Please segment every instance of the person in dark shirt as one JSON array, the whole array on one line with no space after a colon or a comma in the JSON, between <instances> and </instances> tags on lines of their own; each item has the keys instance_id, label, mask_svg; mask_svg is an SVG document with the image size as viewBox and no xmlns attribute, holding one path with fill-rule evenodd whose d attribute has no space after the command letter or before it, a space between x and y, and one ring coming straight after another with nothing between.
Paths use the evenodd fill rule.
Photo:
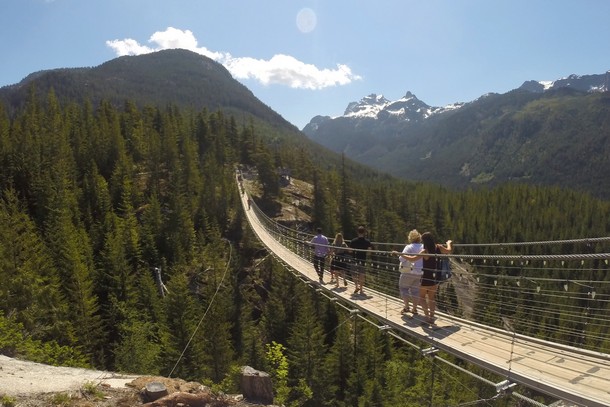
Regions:
<instances>
[{"instance_id":1,"label":"person in dark shirt","mask_svg":"<svg viewBox=\"0 0 610 407\"><path fill-rule=\"evenodd\" d=\"M353 271L353 275L355 286L355 290L353 294L364 294L363 289L366 276L366 264L368 251L372 249L371 242L365 238L366 230L364 226L358 226L358 237L351 240L349 246L352 250L352 255L354 263Z\"/></svg>"},{"instance_id":2,"label":"person in dark shirt","mask_svg":"<svg viewBox=\"0 0 610 407\"><path fill-rule=\"evenodd\" d=\"M437 244L431 232L427 232L422 234L421 238L424 249L416 256L404 256L411 261L423 259L423 272L420 289L420 303L423 309L426 319L429 324L434 325L435 321L436 297L437 288L439 283L440 270L438 265L439 263L439 258L433 255L440 254L449 254L453 252L452 241L448 239L445 245ZM428 256L425 254L432 254L432 256Z\"/></svg>"}]
</instances>

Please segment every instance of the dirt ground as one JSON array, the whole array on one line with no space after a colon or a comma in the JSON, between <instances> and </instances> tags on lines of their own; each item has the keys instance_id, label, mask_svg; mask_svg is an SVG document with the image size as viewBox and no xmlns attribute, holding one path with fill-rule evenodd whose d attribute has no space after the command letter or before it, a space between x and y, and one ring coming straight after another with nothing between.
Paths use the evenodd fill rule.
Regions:
<instances>
[{"instance_id":1,"label":"dirt ground","mask_svg":"<svg viewBox=\"0 0 610 407\"><path fill-rule=\"evenodd\" d=\"M198 383L161 377L127 375L110 372L78 368L58 367L11 358L0 355L0 406L29 407L57 406L66 407L125 407L146 405L151 407L174 406L180 405L175 398L164 403L159 402L146 404L144 389L149 382L162 382L171 396L183 395L200 400L181 405L186 406L204 406L216 407L231 406L240 407L253 405L242 400L241 395L214 395L206 388Z\"/></svg>"}]
</instances>

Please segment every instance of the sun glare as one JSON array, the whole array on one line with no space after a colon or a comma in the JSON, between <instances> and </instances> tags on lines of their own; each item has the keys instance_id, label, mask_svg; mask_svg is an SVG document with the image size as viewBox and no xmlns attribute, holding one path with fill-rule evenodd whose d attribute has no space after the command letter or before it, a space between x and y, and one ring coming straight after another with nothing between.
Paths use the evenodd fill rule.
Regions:
<instances>
[{"instance_id":1,"label":"sun glare","mask_svg":"<svg viewBox=\"0 0 610 407\"><path fill-rule=\"evenodd\" d=\"M315 13L312 9L308 8L302 8L298 13L296 19L296 23L299 30L303 33L308 33L314 30L316 26L317 22L317 18Z\"/></svg>"}]
</instances>

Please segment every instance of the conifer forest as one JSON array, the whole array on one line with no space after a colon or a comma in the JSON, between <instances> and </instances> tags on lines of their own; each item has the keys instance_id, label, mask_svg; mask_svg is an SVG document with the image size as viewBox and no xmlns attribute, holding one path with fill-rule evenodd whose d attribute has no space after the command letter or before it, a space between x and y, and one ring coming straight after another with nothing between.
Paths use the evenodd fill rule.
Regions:
<instances>
[{"instance_id":1,"label":"conifer forest","mask_svg":"<svg viewBox=\"0 0 610 407\"><path fill-rule=\"evenodd\" d=\"M277 403L289 406L404 406L439 405L456 405L465 401L464 385L483 398L494 391L465 373L437 367L434 392L429 387L433 367L429 360L375 328L356 319L284 270L254 237L243 217L235 175L237 166L256 168L261 192L256 204L272 213L282 198L279 171L288 167L292 177L313 184L313 202L305 228L321 224L329 237L339 230L352 239L358 225L365 224L375 241L404 243L407 230L433 231L440 241L472 243L529 241L607 236L610 229L610 203L567 188L507 184L489 189L452 190L432 183L403 181L326 155L313 154L305 144L279 137L258 121L240 121L224 111L196 111L181 107L139 107L128 99L121 108L109 103L60 103L52 91L41 102L33 90L25 106L14 112L0 106L0 353L45 363L198 380L226 393L237 391L239 370L244 364L271 374ZM470 366L478 375L487 373ZM543 401L542 395L527 393Z\"/></svg>"}]
</instances>

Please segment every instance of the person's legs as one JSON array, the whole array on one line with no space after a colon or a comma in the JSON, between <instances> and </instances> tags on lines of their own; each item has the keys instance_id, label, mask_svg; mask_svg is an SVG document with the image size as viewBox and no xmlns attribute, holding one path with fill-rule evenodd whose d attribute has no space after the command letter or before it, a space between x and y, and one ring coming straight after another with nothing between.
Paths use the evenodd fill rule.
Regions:
<instances>
[{"instance_id":1,"label":"person's legs","mask_svg":"<svg viewBox=\"0 0 610 407\"><path fill-rule=\"evenodd\" d=\"M341 260L337 262L337 266L335 271L336 279L336 285L338 288L340 280L342 277L345 286L347 285L346 274L345 269L346 271L346 266L345 262L341 259Z\"/></svg>"},{"instance_id":2,"label":"person's legs","mask_svg":"<svg viewBox=\"0 0 610 407\"><path fill-rule=\"evenodd\" d=\"M337 263L331 263L330 273L331 275L331 279L330 283L335 283L335 288L339 287L340 269Z\"/></svg>"},{"instance_id":3,"label":"person's legs","mask_svg":"<svg viewBox=\"0 0 610 407\"><path fill-rule=\"evenodd\" d=\"M360 271L360 273L358 273L358 285L360 285L360 294L364 294L365 293L361 290L364 288L364 282L366 277L366 273L364 269L364 266L361 266Z\"/></svg>"},{"instance_id":4,"label":"person's legs","mask_svg":"<svg viewBox=\"0 0 610 407\"><path fill-rule=\"evenodd\" d=\"M438 285L435 285L430 287L428 295L429 299L428 305L429 309L430 319L433 321L435 317L436 299L436 293Z\"/></svg>"},{"instance_id":5,"label":"person's legs","mask_svg":"<svg viewBox=\"0 0 610 407\"><path fill-rule=\"evenodd\" d=\"M428 305L427 298L429 286L421 286L419 292L419 302L422 307L422 308L427 319L429 316L429 310Z\"/></svg>"},{"instance_id":6,"label":"person's legs","mask_svg":"<svg viewBox=\"0 0 610 407\"><path fill-rule=\"evenodd\" d=\"M417 276L416 278L412 289L413 293L413 307L412 312L414 315L418 314L417 309L418 306L420 301L420 286L421 288L420 276Z\"/></svg>"},{"instance_id":7,"label":"person's legs","mask_svg":"<svg viewBox=\"0 0 610 407\"><path fill-rule=\"evenodd\" d=\"M411 294L408 287L401 287L399 286L400 295L403 300L404 306L401 312L403 314L405 314L409 309L409 298Z\"/></svg>"},{"instance_id":8,"label":"person's legs","mask_svg":"<svg viewBox=\"0 0 610 407\"><path fill-rule=\"evenodd\" d=\"M320 281L323 281L324 263L324 258L322 257L314 256L313 258L313 262L314 268L319 277Z\"/></svg>"},{"instance_id":9,"label":"person's legs","mask_svg":"<svg viewBox=\"0 0 610 407\"><path fill-rule=\"evenodd\" d=\"M400 295L404 303L404 307L402 312L403 314L409 311L409 305L410 301L413 301L412 284L412 279L410 274L405 272L401 272L399 279L399 285Z\"/></svg>"},{"instance_id":10,"label":"person's legs","mask_svg":"<svg viewBox=\"0 0 610 407\"><path fill-rule=\"evenodd\" d=\"M417 308L419 301L419 294L421 281L421 277L416 274L408 274L408 279L407 284L409 288L410 295L410 299L413 304L412 313L417 315Z\"/></svg>"},{"instance_id":11,"label":"person's legs","mask_svg":"<svg viewBox=\"0 0 610 407\"><path fill-rule=\"evenodd\" d=\"M359 293L358 292L362 293L362 289L364 278L364 270L362 266L360 264L356 264L354 268L353 278L355 287L354 295L355 294Z\"/></svg>"}]
</instances>

